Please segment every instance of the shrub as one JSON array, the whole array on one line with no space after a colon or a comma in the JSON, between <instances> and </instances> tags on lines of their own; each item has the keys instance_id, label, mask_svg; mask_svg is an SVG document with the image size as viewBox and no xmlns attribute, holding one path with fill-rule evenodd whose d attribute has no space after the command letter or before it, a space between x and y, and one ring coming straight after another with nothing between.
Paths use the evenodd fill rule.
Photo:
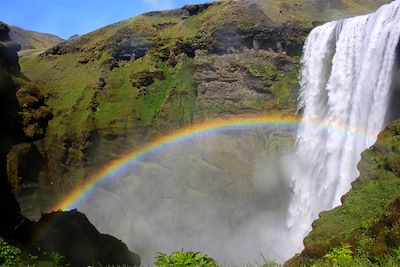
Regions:
<instances>
[{"instance_id":1,"label":"shrub","mask_svg":"<svg viewBox=\"0 0 400 267\"><path fill-rule=\"evenodd\" d=\"M13 266L19 265L22 261L22 252L19 248L9 245L6 241L1 238L0 239L0 266L4 267Z\"/></svg>"},{"instance_id":2,"label":"shrub","mask_svg":"<svg viewBox=\"0 0 400 267\"><path fill-rule=\"evenodd\" d=\"M340 247L334 248L331 252L325 255L324 258L336 266L345 267L343 266L348 266L349 262L353 260L352 254L351 247L350 245L343 245Z\"/></svg>"},{"instance_id":3,"label":"shrub","mask_svg":"<svg viewBox=\"0 0 400 267\"><path fill-rule=\"evenodd\" d=\"M171 253L173 254L169 255L159 252L156 259L155 265L159 267L187 267L185 266L192 267L190 266L197 267L218 267L217 263L210 257L206 255L199 252L185 252L182 250Z\"/></svg>"}]
</instances>

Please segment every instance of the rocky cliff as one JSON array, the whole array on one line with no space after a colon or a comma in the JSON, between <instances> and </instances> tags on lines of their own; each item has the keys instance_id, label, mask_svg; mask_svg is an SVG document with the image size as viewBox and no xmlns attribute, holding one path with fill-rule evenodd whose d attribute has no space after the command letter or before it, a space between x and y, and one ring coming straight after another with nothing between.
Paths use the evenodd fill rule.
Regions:
<instances>
[{"instance_id":1,"label":"rocky cliff","mask_svg":"<svg viewBox=\"0 0 400 267\"><path fill-rule=\"evenodd\" d=\"M2 215L0 226L0 237L9 240L36 255L41 255L43 250L60 252L72 266L87 266L91 264L117 264L140 265L140 257L129 251L125 244L113 237L100 234L84 215L75 211L64 213L60 212L44 215L38 223L33 222L21 215L19 205L15 198L13 193L20 194L30 193L28 189L20 187L21 175L29 178L32 183L39 168L43 163L35 143L42 139L45 135L48 120L52 118L52 114L44 103L44 97L40 89L20 73L17 53L21 46L12 42L9 36L10 29L5 23L0 23L0 116L1 120L0 145L0 208ZM0 258L0 265L3 259L4 253ZM12 153L15 149L19 153ZM13 170L13 166L19 167Z\"/></svg>"}]
</instances>

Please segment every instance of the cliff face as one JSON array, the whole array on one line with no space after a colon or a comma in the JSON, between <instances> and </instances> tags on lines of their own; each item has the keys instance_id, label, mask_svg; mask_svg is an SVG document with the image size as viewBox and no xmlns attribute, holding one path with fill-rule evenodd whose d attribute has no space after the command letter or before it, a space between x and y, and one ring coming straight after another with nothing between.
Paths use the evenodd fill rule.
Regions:
<instances>
[{"instance_id":1,"label":"cliff face","mask_svg":"<svg viewBox=\"0 0 400 267\"><path fill-rule=\"evenodd\" d=\"M23 219L19 212L19 206L11 192L12 191L8 181L6 166L6 161L7 155L13 145L24 140L25 138L22 125L18 117L18 113L20 109L16 95L18 88L18 84L14 81L15 77L21 77L17 53L20 48L20 46L12 42L9 37L9 29L7 25L0 23L0 110L1 126L0 139L2 140L0 144L0 184L2 209L4 213L4 218L1 222L0 233L2 236L10 234L15 227Z\"/></svg>"},{"instance_id":2,"label":"cliff face","mask_svg":"<svg viewBox=\"0 0 400 267\"><path fill-rule=\"evenodd\" d=\"M390 124L379 136L376 144L362 154L362 159L358 166L361 175L352 185L351 191L342 197L342 205L332 210L320 214L320 218L313 223L313 230L304 240L305 248L301 254L288 262L286 266L297 266L304 263L310 263L320 259L334 248L343 245L351 245L354 255L360 257L366 257L373 262L382 257L393 253L393 249L397 249L400 245L400 230L398 222L400 218L400 121L398 120Z\"/></svg>"},{"instance_id":3,"label":"cliff face","mask_svg":"<svg viewBox=\"0 0 400 267\"><path fill-rule=\"evenodd\" d=\"M109 26L60 44L42 53L35 51L23 54L21 61L23 73L42 87L47 95L46 104L52 108L54 117L51 121L44 141L37 142L37 149L45 159L45 164L39 167L38 177L34 183L28 183L25 175L20 176L23 184L30 184L38 194L27 194L17 196L21 203L32 203L23 207L24 213L33 217L52 206L71 188L78 185L97 167L115 158L118 154L137 147L153 137L185 125L220 116L248 113L272 113L291 114L295 112L297 103L299 63L304 41L311 28L322 21L368 12L388 1L368 1L362 4L357 1L341 1L337 3L312 1L220 1L204 5L189 5L177 10L147 13ZM18 164L11 164L13 169L18 169Z\"/></svg>"}]
</instances>

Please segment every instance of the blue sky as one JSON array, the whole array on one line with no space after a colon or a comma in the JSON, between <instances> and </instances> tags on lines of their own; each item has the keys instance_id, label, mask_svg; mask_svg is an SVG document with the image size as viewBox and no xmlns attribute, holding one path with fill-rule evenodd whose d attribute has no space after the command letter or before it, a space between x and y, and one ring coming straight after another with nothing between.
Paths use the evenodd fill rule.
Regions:
<instances>
[{"instance_id":1,"label":"blue sky","mask_svg":"<svg viewBox=\"0 0 400 267\"><path fill-rule=\"evenodd\" d=\"M75 34L83 34L104 26L136 15L148 11L171 9L180 7L187 4L211 2L213 0L0 0L1 5L0 14L0 21L26 29L55 34L63 38L68 38Z\"/></svg>"}]
</instances>

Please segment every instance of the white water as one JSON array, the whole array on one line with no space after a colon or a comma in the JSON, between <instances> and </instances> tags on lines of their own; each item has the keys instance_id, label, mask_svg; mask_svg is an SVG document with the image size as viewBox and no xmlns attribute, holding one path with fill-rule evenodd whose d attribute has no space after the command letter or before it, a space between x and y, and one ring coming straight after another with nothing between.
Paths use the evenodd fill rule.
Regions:
<instances>
[{"instance_id":1,"label":"white water","mask_svg":"<svg viewBox=\"0 0 400 267\"><path fill-rule=\"evenodd\" d=\"M302 239L310 232L312 223L321 211L328 210L340 204L340 198L351 189L351 183L358 175L357 164L361 158L361 152L375 143L377 134L383 129L391 90L392 72L395 61L396 50L400 34L400 1L396 1L382 7L376 13L335 22L331 22L316 28L311 32L306 42L302 61L300 107L304 112L304 125L299 129L296 154L298 162L291 179L293 194L289 210L288 225L295 245L293 253L302 250ZM309 121L321 123L319 127L310 126Z\"/></svg>"}]
</instances>

